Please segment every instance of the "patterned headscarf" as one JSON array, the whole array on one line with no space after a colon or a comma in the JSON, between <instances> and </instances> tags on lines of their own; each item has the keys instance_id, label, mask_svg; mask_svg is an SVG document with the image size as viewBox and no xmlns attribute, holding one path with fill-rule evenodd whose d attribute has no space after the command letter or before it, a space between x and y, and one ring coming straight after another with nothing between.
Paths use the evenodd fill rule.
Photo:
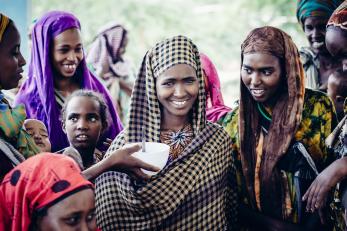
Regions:
<instances>
[{"instance_id":1,"label":"patterned headscarf","mask_svg":"<svg viewBox=\"0 0 347 231\"><path fill-rule=\"evenodd\" d=\"M2 38L5 31L10 22L10 19L5 15L4 14L0 13L0 43L2 40Z\"/></svg>"},{"instance_id":2,"label":"patterned headscarf","mask_svg":"<svg viewBox=\"0 0 347 231\"><path fill-rule=\"evenodd\" d=\"M113 23L105 26L99 31L97 36L92 44L87 56L87 63L91 63L96 70L97 74L101 73L105 73L109 72L110 67L114 73L119 76L118 72L116 68L114 68L114 64L121 60L119 52L121 47L123 46L124 40L127 34L127 32L124 27L117 23Z\"/></svg>"},{"instance_id":3,"label":"patterned headscarf","mask_svg":"<svg viewBox=\"0 0 347 231\"><path fill-rule=\"evenodd\" d=\"M183 36L177 36L158 43L155 47L149 50L143 60L140 71L133 90L129 122L126 128L113 142L106 155L107 156L127 143L140 142L142 127L146 132L146 141L155 142L160 142L161 122L161 111L156 92L156 78L169 68L177 64L188 64L196 70L199 86L199 93L192 110L192 125L194 133L193 139L185 148L180 155L146 183L139 188L134 187L134 181L125 174L114 172L107 172L96 179L96 194L97 224L103 230L155 230L159 229L176 230L194 230L211 229L226 230L228 221L232 225L235 221L236 200L235 187L235 176L230 153L231 143L230 138L220 126L205 121L205 97L204 82L201 70L199 51L191 40Z\"/></svg>"},{"instance_id":4,"label":"patterned headscarf","mask_svg":"<svg viewBox=\"0 0 347 231\"><path fill-rule=\"evenodd\" d=\"M328 19L336 8L344 1L342 0L298 0L297 7L296 15L298 20L302 25L304 24L304 20L308 17L320 17Z\"/></svg>"},{"instance_id":5,"label":"patterned headscarf","mask_svg":"<svg viewBox=\"0 0 347 231\"><path fill-rule=\"evenodd\" d=\"M241 47L242 56L251 53L263 53L273 55L279 58L284 64L284 69L281 77L285 79L284 93L278 99L273 109L272 120L263 149L262 162L260 167L261 203L262 211L269 214L275 214L275 218L280 215L282 206L280 177L275 167L280 158L286 153L292 139L300 123L303 108L304 90L304 72L300 60L297 48L289 35L279 29L271 27L263 27L252 30L243 43ZM255 102L246 86L241 82L241 92L239 121L240 149L243 173L245 177L251 204L255 205L254 184L254 173L256 157L256 145L260 130L259 117Z\"/></svg>"},{"instance_id":6,"label":"patterned headscarf","mask_svg":"<svg viewBox=\"0 0 347 231\"><path fill-rule=\"evenodd\" d=\"M344 1L333 13L330 18L327 24L327 26L333 25L334 26L339 27L344 30L347 30L347 1Z\"/></svg>"},{"instance_id":7,"label":"patterned headscarf","mask_svg":"<svg viewBox=\"0 0 347 231\"><path fill-rule=\"evenodd\" d=\"M206 112L207 120L212 122L216 122L226 114L231 111L231 108L227 107L224 102L221 90L220 82L217 71L214 65L207 55L200 53L200 57L204 76L205 88L206 93L207 97L206 102L207 100Z\"/></svg>"},{"instance_id":8,"label":"patterned headscarf","mask_svg":"<svg viewBox=\"0 0 347 231\"><path fill-rule=\"evenodd\" d=\"M84 189L93 187L92 183L84 179L77 164L69 157L59 154L43 153L30 158L19 165L6 175L0 187L0 230L10 230L15 231L28 230L34 213L42 209L46 209L62 200L70 195Z\"/></svg>"},{"instance_id":9,"label":"patterned headscarf","mask_svg":"<svg viewBox=\"0 0 347 231\"><path fill-rule=\"evenodd\" d=\"M52 65L52 59L51 48L54 37L69 29L74 28L80 29L80 22L75 16L69 13L61 11L53 11L47 13L37 21L32 31L32 54L29 69L28 78L23 84L16 97L15 104L25 104L28 118L35 118L44 122L48 130L50 140L52 143L52 151L55 152L69 146L66 136L62 129L62 124L60 120L60 107L56 101L54 90L54 69ZM122 129L122 126L110 97L106 89L88 69L84 58L79 65L74 77L76 77L81 89L86 89L93 90L102 94L108 106L111 117L109 122L110 126L101 139L102 141L105 137L113 139Z\"/></svg>"}]
</instances>

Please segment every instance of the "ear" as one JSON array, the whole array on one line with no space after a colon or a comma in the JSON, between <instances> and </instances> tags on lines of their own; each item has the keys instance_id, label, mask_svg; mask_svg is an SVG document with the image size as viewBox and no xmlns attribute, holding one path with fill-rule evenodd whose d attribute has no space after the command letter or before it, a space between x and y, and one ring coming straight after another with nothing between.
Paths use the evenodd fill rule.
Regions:
<instances>
[{"instance_id":1,"label":"ear","mask_svg":"<svg viewBox=\"0 0 347 231\"><path fill-rule=\"evenodd\" d=\"M65 126L66 128L65 123L66 122L62 122L62 129L65 134L67 133L66 130Z\"/></svg>"}]
</instances>

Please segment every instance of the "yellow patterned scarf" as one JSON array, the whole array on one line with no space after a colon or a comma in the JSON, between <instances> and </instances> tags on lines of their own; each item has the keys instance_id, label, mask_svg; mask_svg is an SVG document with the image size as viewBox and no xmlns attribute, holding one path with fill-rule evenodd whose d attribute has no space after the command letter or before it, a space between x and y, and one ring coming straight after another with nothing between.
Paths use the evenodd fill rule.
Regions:
<instances>
[{"instance_id":1,"label":"yellow patterned scarf","mask_svg":"<svg viewBox=\"0 0 347 231\"><path fill-rule=\"evenodd\" d=\"M5 15L0 13L0 43L2 40L2 38L5 31L10 22L10 19L6 16Z\"/></svg>"},{"instance_id":2,"label":"yellow patterned scarf","mask_svg":"<svg viewBox=\"0 0 347 231\"><path fill-rule=\"evenodd\" d=\"M36 154L40 152L30 135L21 128L26 117L25 108L21 105L12 109L4 97L3 93L0 90L0 133L1 137L5 139L6 141L10 143L26 158L27 158Z\"/></svg>"}]
</instances>

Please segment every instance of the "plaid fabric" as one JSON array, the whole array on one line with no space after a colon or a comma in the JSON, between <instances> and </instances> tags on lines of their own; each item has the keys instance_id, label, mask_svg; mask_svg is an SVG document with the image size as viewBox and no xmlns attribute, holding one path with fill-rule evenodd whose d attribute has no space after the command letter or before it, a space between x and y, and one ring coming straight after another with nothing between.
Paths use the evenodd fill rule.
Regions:
<instances>
[{"instance_id":1,"label":"plaid fabric","mask_svg":"<svg viewBox=\"0 0 347 231\"><path fill-rule=\"evenodd\" d=\"M199 95L192 114L194 138L177 159L173 161L145 184L139 187L135 185L133 180L126 174L115 172L106 172L96 179L96 209L98 226L103 230L216 230L235 230L237 203L237 196L234 190L236 185L234 162L230 154L231 142L229 137L220 126L205 121L205 97L198 50L190 40L182 36L177 36L159 43L146 54L133 91L129 122L127 127L113 142L106 155L108 155L128 142L140 142L142 125L146 129L146 141L160 142L160 110L155 88L155 80L163 71L176 64L184 63L196 68L199 81Z\"/></svg>"}]
</instances>

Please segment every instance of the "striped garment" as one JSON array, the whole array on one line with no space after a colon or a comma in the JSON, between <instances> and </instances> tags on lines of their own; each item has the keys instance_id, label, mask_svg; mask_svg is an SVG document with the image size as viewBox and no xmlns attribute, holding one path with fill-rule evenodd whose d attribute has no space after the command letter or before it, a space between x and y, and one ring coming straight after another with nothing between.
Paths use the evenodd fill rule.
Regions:
<instances>
[{"instance_id":1,"label":"striped garment","mask_svg":"<svg viewBox=\"0 0 347 231\"><path fill-rule=\"evenodd\" d=\"M155 86L155 79L167 69L177 64L188 64L196 70L199 83L199 92L197 100L192 109L192 126L194 134L193 140L188 144L180 155L146 183L136 188L135 182L128 175L117 172L106 172L96 179L96 202L97 224L103 230L234 230L237 218L237 203L236 184L234 160L230 154L231 146L231 140L223 129L218 125L206 121L204 84L201 69L198 49L187 37L177 36L163 41L147 52L142 64L133 92L128 126L113 142L105 156L110 154L127 143L141 142L142 126L146 132L146 141L160 142L160 128L161 114Z\"/></svg>"}]
</instances>

